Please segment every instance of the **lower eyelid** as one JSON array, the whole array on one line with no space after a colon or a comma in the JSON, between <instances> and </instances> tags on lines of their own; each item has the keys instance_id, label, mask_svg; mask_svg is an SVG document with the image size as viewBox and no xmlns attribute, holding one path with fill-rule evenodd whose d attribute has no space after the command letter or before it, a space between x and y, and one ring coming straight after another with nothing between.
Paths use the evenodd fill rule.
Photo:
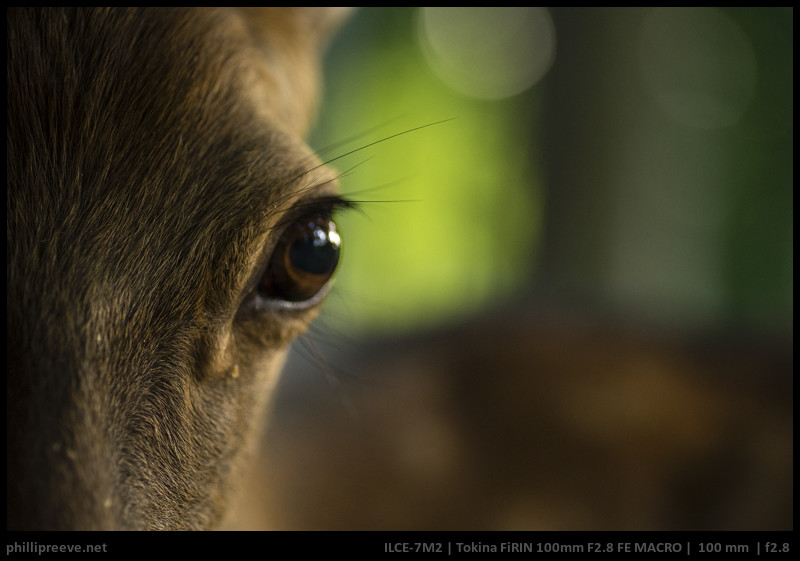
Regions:
<instances>
[{"instance_id":1,"label":"lower eyelid","mask_svg":"<svg viewBox=\"0 0 800 561\"><path fill-rule=\"evenodd\" d=\"M273 312L303 312L314 308L322 302L330 291L336 279L331 278L313 297L305 301L295 302L264 297L255 289L250 291L243 301L236 315L243 314L258 315Z\"/></svg>"}]
</instances>

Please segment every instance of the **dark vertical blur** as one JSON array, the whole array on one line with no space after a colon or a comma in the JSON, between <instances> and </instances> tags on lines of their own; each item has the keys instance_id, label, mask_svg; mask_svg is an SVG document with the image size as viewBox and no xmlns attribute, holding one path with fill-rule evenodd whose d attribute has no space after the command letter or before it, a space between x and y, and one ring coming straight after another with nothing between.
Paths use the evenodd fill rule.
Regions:
<instances>
[{"instance_id":1,"label":"dark vertical blur","mask_svg":"<svg viewBox=\"0 0 800 561\"><path fill-rule=\"evenodd\" d=\"M733 8L715 11L684 10L675 14L645 9L552 9L558 36L557 60L542 85L544 92L542 127L532 133L540 138L545 172L545 215L540 270L542 286L580 299L623 307L624 312L652 315L651 319L717 326L743 323L785 337L792 330L793 280L793 56L792 9ZM744 63L730 56L730 43L742 49L740 56L754 62L753 90L726 119L692 122L669 113L668 98L659 101L657 87L680 86L697 94L717 95L706 107L709 113L718 109L711 102L724 103L727 89L752 87L734 80ZM707 78L700 63L713 64L718 56L721 76ZM648 52L646 48L658 31L667 34ZM712 78L722 80L731 75L729 83L714 84ZM656 58L672 52L672 61Z\"/></svg>"}]
</instances>

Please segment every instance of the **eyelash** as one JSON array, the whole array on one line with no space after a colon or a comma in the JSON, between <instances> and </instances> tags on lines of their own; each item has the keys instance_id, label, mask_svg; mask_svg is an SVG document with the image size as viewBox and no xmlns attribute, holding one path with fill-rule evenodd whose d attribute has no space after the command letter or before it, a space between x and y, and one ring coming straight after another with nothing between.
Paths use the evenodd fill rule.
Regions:
<instances>
[{"instance_id":1,"label":"eyelash","mask_svg":"<svg viewBox=\"0 0 800 561\"><path fill-rule=\"evenodd\" d=\"M310 215L317 214L327 214L331 216L343 210L357 208L358 203L350 200L338 195L333 195L299 202L288 212L286 216L275 228L278 230L283 230L297 220Z\"/></svg>"}]
</instances>

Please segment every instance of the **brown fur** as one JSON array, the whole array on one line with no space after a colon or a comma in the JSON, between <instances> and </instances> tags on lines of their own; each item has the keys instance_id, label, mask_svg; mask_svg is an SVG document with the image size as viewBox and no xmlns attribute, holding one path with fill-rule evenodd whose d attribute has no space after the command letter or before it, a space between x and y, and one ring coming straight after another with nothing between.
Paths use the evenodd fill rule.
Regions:
<instances>
[{"instance_id":1,"label":"brown fur","mask_svg":"<svg viewBox=\"0 0 800 561\"><path fill-rule=\"evenodd\" d=\"M299 139L308 127L314 106L319 49L338 16L293 9L261 11L162 9L12 9L8 10L7 386L8 528L95 529L173 529L217 526L290 340L307 327L317 306L249 312L241 306L252 278L274 244L282 220L301 197L335 192L335 181Z\"/></svg>"},{"instance_id":2,"label":"brown fur","mask_svg":"<svg viewBox=\"0 0 800 561\"><path fill-rule=\"evenodd\" d=\"M308 198L336 192L335 180L299 139L309 127L317 93L318 54L343 12L268 8L264 9L13 9L8 11L7 386L7 516L10 529L190 529L219 527L225 519L289 342L309 325L319 304L251 309L246 300L292 209ZM324 411L306 390L299 422L285 423L268 442L269 466L253 463L241 524L253 528L265 516L274 529L781 529L792 528L791 352L758 354L732 343L715 352L703 341L698 351L667 339L601 326L546 321L537 310L478 319L452 331L392 342L373 355L365 347L344 369L352 380L380 382L346 388L361 416L358 423Z\"/></svg>"}]
</instances>

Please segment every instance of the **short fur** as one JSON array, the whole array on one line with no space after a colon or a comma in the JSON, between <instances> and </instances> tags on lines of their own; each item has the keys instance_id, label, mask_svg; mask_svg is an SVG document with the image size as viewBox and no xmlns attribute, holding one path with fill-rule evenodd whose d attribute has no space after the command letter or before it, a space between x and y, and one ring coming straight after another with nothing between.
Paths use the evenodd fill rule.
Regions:
<instances>
[{"instance_id":1,"label":"short fur","mask_svg":"<svg viewBox=\"0 0 800 561\"><path fill-rule=\"evenodd\" d=\"M10 529L198 529L218 526L289 342L309 325L317 305L246 314L240 308L247 284L275 241L277 225L299 198L312 192L335 193L335 180L299 139L309 126L316 98L319 51L340 17L339 11L292 9L22 9L8 10L7 381L7 516Z\"/></svg>"}]
</instances>

